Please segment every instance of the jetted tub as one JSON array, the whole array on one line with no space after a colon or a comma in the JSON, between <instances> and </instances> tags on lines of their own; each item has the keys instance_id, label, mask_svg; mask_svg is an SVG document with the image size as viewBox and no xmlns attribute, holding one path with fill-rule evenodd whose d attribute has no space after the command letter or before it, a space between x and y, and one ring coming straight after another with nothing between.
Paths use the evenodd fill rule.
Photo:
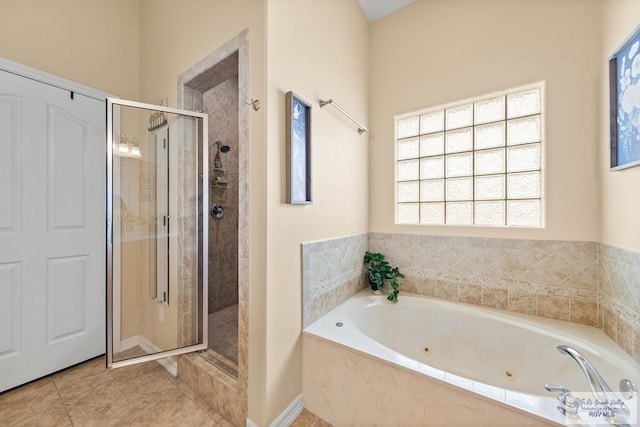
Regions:
<instances>
[{"instance_id":1,"label":"jetted tub","mask_svg":"<svg viewBox=\"0 0 640 427\"><path fill-rule=\"evenodd\" d=\"M305 329L303 340L303 394L306 407L335 425L555 425L595 423L581 412L582 421L570 420L557 410L557 394L545 391L544 384L561 385L583 397L591 395L588 383L578 364L569 356L558 351L556 347L563 344L576 348L592 362L612 389L617 390L620 379L627 378L636 384L640 383L640 366L599 329L583 325L429 298L402 292L397 304L389 303L384 295L373 295L365 289ZM637 420L637 396L624 401L632 411L631 421ZM405 415L398 413L400 406Z\"/></svg>"}]
</instances>

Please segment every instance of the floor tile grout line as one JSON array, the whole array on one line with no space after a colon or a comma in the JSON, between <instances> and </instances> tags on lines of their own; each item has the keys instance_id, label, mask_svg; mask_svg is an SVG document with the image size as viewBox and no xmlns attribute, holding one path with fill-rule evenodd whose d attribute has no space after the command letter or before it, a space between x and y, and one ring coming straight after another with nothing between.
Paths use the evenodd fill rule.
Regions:
<instances>
[{"instance_id":1,"label":"floor tile grout line","mask_svg":"<svg viewBox=\"0 0 640 427\"><path fill-rule=\"evenodd\" d=\"M71 415L68 410L67 405L64 398L63 398L61 393L55 380L55 377L52 377L51 380L55 388L66 415L72 427L75 426L75 425L71 416Z\"/></svg>"},{"instance_id":2,"label":"floor tile grout line","mask_svg":"<svg viewBox=\"0 0 640 427\"><path fill-rule=\"evenodd\" d=\"M134 382L144 376L153 374L153 370L147 371L145 367L152 366L157 367L154 365L147 365L144 364L121 369L132 369L132 376L126 379L126 373L109 379L108 381L101 383L99 387L108 387L109 382L116 385L120 382L127 380L130 382ZM109 425L128 425L127 421L137 416L143 408L137 411L129 412L122 414L118 417L115 417L109 420ZM162 375L172 376L162 367L158 371ZM94 393L95 388L93 388L84 395L89 396ZM103 395L100 393L96 393L95 398L100 399ZM147 362L148 363L156 363L155 361ZM177 389L179 389L176 385L172 383ZM168 381L172 381L169 378Z\"/></svg>"},{"instance_id":3,"label":"floor tile grout line","mask_svg":"<svg viewBox=\"0 0 640 427\"><path fill-rule=\"evenodd\" d=\"M118 377L123 374L113 375L106 378L104 380L93 383L91 389L78 392L76 390L76 393L63 399L64 403L71 402L77 400L86 393L96 388L104 385L113 381L117 380ZM77 368L82 370L83 366L77 365L71 368ZM86 381L92 380L95 381L95 378L85 378ZM93 361L91 359L82 363L84 363ZM106 367L103 369L107 370ZM57 382L56 385L57 388Z\"/></svg>"},{"instance_id":4,"label":"floor tile grout line","mask_svg":"<svg viewBox=\"0 0 640 427\"><path fill-rule=\"evenodd\" d=\"M29 387L35 386L37 384L44 384L49 381L55 385L52 378L53 374L50 374L43 377L39 378L33 380L4 391L0 393L0 397L9 396L15 393L20 393L20 390L24 390ZM20 416L16 419L13 420L11 424L6 424L7 426L12 425L19 423L23 423L39 415L48 409L45 408L40 410L32 411L25 415ZM59 393L58 396L60 398Z\"/></svg>"}]
</instances>

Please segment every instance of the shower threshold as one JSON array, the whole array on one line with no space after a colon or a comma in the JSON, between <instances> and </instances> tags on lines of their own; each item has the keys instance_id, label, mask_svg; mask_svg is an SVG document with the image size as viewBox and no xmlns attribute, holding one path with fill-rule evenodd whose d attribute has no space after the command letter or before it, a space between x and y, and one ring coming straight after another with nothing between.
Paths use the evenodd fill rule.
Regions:
<instances>
[{"instance_id":1,"label":"shower threshold","mask_svg":"<svg viewBox=\"0 0 640 427\"><path fill-rule=\"evenodd\" d=\"M206 351L201 351L197 353L207 361L217 367L224 372L230 375L236 379L238 378L238 369L237 364L211 349L207 349Z\"/></svg>"}]
</instances>

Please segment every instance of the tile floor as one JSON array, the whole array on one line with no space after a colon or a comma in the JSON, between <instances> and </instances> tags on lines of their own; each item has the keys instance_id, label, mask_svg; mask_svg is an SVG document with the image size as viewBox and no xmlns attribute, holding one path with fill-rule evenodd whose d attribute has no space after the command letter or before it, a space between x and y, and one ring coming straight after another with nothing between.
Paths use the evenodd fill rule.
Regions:
<instances>
[{"instance_id":1,"label":"tile floor","mask_svg":"<svg viewBox=\"0 0 640 427\"><path fill-rule=\"evenodd\" d=\"M232 361L237 365L238 359L238 305L236 304L209 314L208 323L208 347L228 359Z\"/></svg>"},{"instance_id":2,"label":"tile floor","mask_svg":"<svg viewBox=\"0 0 640 427\"><path fill-rule=\"evenodd\" d=\"M101 426L124 425L173 426L232 426L223 417L198 398L192 391L155 361L110 371L106 371L104 357L99 357L12 390L0 394L0 426Z\"/></svg>"},{"instance_id":3,"label":"tile floor","mask_svg":"<svg viewBox=\"0 0 640 427\"><path fill-rule=\"evenodd\" d=\"M303 411L298 417L291 425L291 427L332 427L332 425L327 422L314 414L304 409Z\"/></svg>"},{"instance_id":4,"label":"tile floor","mask_svg":"<svg viewBox=\"0 0 640 427\"><path fill-rule=\"evenodd\" d=\"M25 385L0 394L0 426L78 426L209 426L232 427L232 425L206 403L197 397L192 390L170 374L155 361L109 371L105 369L104 357L99 357ZM305 410L293 423L292 427L331 427L328 423Z\"/></svg>"}]
</instances>

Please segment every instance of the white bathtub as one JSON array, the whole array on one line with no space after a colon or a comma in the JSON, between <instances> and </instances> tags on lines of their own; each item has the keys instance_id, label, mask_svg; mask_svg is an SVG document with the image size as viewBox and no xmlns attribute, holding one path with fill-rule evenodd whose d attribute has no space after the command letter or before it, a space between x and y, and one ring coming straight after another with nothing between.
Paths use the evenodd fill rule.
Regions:
<instances>
[{"instance_id":1,"label":"white bathtub","mask_svg":"<svg viewBox=\"0 0 640 427\"><path fill-rule=\"evenodd\" d=\"M590 392L587 380L576 362L569 356L558 351L557 346L563 344L574 347L584 354L596 367L610 386L617 391L620 378L627 378L640 385L640 366L599 329L582 325L428 298L402 292L397 304L389 303L384 296L374 295L368 289L350 299L305 329L305 335L332 342L417 375L463 389L491 402L533 415L537 418L562 425L568 421L556 409L556 394L544 390L544 384L561 385L575 392ZM323 363L316 358L311 366L305 361L306 378L314 375L327 384L326 373L317 375L319 370L332 368L317 366ZM338 425L355 425L356 419L340 420L334 415L324 415ZM632 410L632 422L637 418L637 399L624 400ZM319 399L327 402L333 392L328 391ZM344 384L361 379L344 377ZM305 387L318 388L317 384L308 385L305 378ZM352 401L354 407L365 402ZM355 369L354 375L364 376ZM585 419L581 424L590 425ZM308 390L304 390L305 402ZM457 425L452 417L451 425Z\"/></svg>"}]
</instances>

